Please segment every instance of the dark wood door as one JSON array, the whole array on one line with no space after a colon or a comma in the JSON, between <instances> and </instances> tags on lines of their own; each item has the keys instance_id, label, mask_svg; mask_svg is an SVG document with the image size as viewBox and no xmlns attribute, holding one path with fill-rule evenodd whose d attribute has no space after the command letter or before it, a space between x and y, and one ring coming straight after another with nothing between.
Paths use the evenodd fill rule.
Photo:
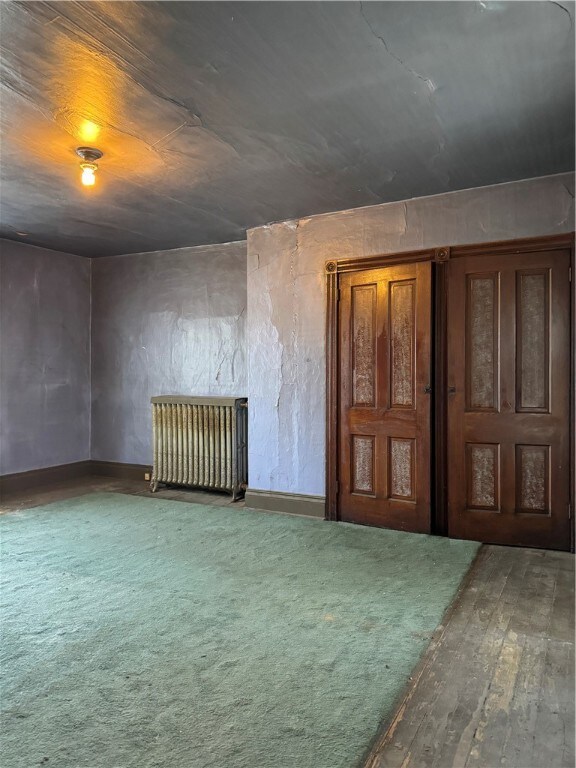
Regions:
<instances>
[{"instance_id":1,"label":"dark wood door","mask_svg":"<svg viewBox=\"0 0 576 768\"><path fill-rule=\"evenodd\" d=\"M469 256L450 260L448 276L448 516L450 536L496 543L562 549L570 549L569 495L570 457L570 299L568 250L504 255Z\"/></svg>"},{"instance_id":2,"label":"dark wood door","mask_svg":"<svg viewBox=\"0 0 576 768\"><path fill-rule=\"evenodd\" d=\"M341 520L410 531L428 532L430 528L430 458L431 266L429 262L420 262L341 275L339 358L340 362L339 467L340 483L339 508Z\"/></svg>"}]
</instances>

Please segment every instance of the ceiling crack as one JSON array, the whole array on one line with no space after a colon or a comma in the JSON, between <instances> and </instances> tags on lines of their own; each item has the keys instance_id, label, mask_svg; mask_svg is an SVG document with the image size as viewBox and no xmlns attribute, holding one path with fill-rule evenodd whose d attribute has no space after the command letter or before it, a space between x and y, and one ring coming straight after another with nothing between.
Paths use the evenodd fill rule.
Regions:
<instances>
[{"instance_id":1,"label":"ceiling crack","mask_svg":"<svg viewBox=\"0 0 576 768\"><path fill-rule=\"evenodd\" d=\"M555 5L564 11L568 16L570 20L570 29L574 28L573 27L573 21L572 16L568 8L567 8L559 2L555 0L550 0L551 4Z\"/></svg>"},{"instance_id":2,"label":"ceiling crack","mask_svg":"<svg viewBox=\"0 0 576 768\"><path fill-rule=\"evenodd\" d=\"M184 122L176 128L170 132L166 134L150 145L152 149L153 148L160 143L164 141L178 132L189 123Z\"/></svg>"},{"instance_id":3,"label":"ceiling crack","mask_svg":"<svg viewBox=\"0 0 576 768\"><path fill-rule=\"evenodd\" d=\"M399 57L391 51L385 39L376 32L365 14L363 3L361 1L360 6L360 13L372 34L382 43L387 53L399 63L410 74L424 82L431 93L435 91L436 87L432 80L426 77L410 67L410 66Z\"/></svg>"}]
</instances>

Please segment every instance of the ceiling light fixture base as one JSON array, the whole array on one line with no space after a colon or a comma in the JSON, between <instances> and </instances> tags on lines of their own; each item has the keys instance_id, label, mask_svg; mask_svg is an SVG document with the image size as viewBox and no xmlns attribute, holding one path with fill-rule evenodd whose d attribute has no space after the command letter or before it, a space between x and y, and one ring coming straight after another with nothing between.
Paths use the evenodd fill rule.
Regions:
<instances>
[{"instance_id":1,"label":"ceiling light fixture base","mask_svg":"<svg viewBox=\"0 0 576 768\"><path fill-rule=\"evenodd\" d=\"M99 159L103 156L103 152L97 148L87 147L78 147L75 151L78 156L82 158L85 162L92 163Z\"/></svg>"}]
</instances>

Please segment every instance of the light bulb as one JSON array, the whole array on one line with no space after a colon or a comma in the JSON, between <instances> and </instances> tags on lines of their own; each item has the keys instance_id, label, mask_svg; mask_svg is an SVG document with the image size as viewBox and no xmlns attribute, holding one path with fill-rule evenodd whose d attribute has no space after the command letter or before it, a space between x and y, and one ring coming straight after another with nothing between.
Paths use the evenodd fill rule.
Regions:
<instances>
[{"instance_id":1,"label":"light bulb","mask_svg":"<svg viewBox=\"0 0 576 768\"><path fill-rule=\"evenodd\" d=\"M89 147L78 147L75 152L83 161L79 164L82 170L81 179L82 186L90 187L95 185L95 173L98 169L98 166L95 161L99 160L103 156L103 152L97 148Z\"/></svg>"},{"instance_id":2,"label":"light bulb","mask_svg":"<svg viewBox=\"0 0 576 768\"><path fill-rule=\"evenodd\" d=\"M95 172L97 168L96 164L86 163L81 165L82 171L81 179L83 186L95 186Z\"/></svg>"}]
</instances>

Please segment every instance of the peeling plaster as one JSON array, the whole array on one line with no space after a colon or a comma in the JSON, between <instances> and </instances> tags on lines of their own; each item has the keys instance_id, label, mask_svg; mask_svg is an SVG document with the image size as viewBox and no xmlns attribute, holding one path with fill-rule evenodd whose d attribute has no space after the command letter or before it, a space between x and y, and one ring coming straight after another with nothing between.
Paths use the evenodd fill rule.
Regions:
<instances>
[{"instance_id":1,"label":"peeling plaster","mask_svg":"<svg viewBox=\"0 0 576 768\"><path fill-rule=\"evenodd\" d=\"M574 222L573 174L552 176L334 213L302 219L299 223L251 230L248 234L248 256L257 251L262 265L248 273L247 345L249 358L248 393L250 406L249 483L251 488L323 496L325 488L325 261L336 258L360 258L415 249L571 232Z\"/></svg>"},{"instance_id":2,"label":"peeling plaster","mask_svg":"<svg viewBox=\"0 0 576 768\"><path fill-rule=\"evenodd\" d=\"M246 396L247 384L245 332L246 322L246 244L242 242L205 247L197 247L93 260L92 361L92 459L141 464L151 464L151 419L150 396L163 394Z\"/></svg>"}]
</instances>

